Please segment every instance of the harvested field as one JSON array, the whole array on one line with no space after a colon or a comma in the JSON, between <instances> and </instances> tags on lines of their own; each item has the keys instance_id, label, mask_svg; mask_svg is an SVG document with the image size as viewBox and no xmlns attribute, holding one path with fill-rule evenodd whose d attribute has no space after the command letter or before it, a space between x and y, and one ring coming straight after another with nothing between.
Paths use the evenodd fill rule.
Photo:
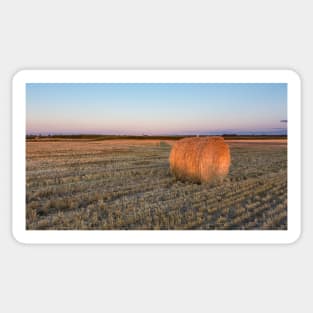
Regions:
<instances>
[{"instance_id":1,"label":"harvested field","mask_svg":"<svg viewBox=\"0 0 313 313\"><path fill-rule=\"evenodd\" d=\"M26 184L26 229L80 230L113 229L203 229L209 230L262 229L278 230L287 228L287 141L265 141L260 142L228 141L232 159L229 173L222 183L211 185L177 181L169 171L169 157L172 141L148 140L106 140L102 141L74 140L60 140L52 142L40 141L27 142Z\"/></svg>"}]
</instances>

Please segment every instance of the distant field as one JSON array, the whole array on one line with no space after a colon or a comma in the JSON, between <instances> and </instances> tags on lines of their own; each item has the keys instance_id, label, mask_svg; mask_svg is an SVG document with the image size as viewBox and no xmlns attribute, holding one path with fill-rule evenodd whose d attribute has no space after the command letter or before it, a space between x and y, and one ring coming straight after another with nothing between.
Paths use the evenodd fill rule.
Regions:
<instances>
[{"instance_id":1,"label":"distant field","mask_svg":"<svg viewBox=\"0 0 313 313\"><path fill-rule=\"evenodd\" d=\"M32 138L27 141L26 187L26 223L27 229L143 229L215 229L219 230L232 229L287 229L287 141L282 138L267 140L263 138L240 140L236 137L228 141L231 151L232 163L228 177L222 183L213 185L185 183L176 180L170 173L168 159L171 145L174 141L170 138L155 139L150 137L144 140L133 138L117 138L102 140L91 138L82 138L49 140Z\"/></svg>"},{"instance_id":2,"label":"distant field","mask_svg":"<svg viewBox=\"0 0 313 313\"><path fill-rule=\"evenodd\" d=\"M132 135L134 136L124 135L125 136L119 135L88 135L55 135L45 136L27 135L26 137L27 141L52 141L77 140L96 141L101 140L99 141L106 140L145 140L143 141L150 140L176 140L181 139L187 137L195 137L193 136L180 135L174 136L148 136L144 135L138 136ZM221 136L228 140L275 140L280 139L285 140L288 138L283 135L234 135L236 134L230 135L226 134ZM205 136L200 135L201 138Z\"/></svg>"}]
</instances>

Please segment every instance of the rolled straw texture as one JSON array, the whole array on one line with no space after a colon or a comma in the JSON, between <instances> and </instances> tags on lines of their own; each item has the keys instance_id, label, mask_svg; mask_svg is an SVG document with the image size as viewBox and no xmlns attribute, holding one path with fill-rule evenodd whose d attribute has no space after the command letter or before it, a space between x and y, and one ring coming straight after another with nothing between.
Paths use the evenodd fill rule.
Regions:
<instances>
[{"instance_id":1,"label":"rolled straw texture","mask_svg":"<svg viewBox=\"0 0 313 313\"><path fill-rule=\"evenodd\" d=\"M190 138L185 138L177 141L173 146L170 155L170 164L171 172L179 179L184 181L203 182L207 182L222 181L224 177L228 175L231 160L230 151L228 146L224 141L223 137L192 137Z\"/></svg>"}]
</instances>

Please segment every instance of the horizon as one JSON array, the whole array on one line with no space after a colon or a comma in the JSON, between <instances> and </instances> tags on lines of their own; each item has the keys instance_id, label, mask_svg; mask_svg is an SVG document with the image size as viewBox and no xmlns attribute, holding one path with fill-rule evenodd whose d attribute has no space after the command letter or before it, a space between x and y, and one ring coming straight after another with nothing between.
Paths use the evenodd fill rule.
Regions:
<instances>
[{"instance_id":1,"label":"horizon","mask_svg":"<svg viewBox=\"0 0 313 313\"><path fill-rule=\"evenodd\" d=\"M150 137L158 136L162 137L171 136L225 136L281 136L287 136L287 129L285 132L281 131L273 132L250 131L240 132L226 132L228 131L222 132L218 131L214 132L192 133L166 133L144 134L146 133L137 134L123 133L125 134L109 133L101 133L93 132L87 133L75 132L77 133L69 132L27 132L25 136L41 136L45 137L50 136L118 136L134 136L139 137L152 136Z\"/></svg>"},{"instance_id":2,"label":"horizon","mask_svg":"<svg viewBox=\"0 0 313 313\"><path fill-rule=\"evenodd\" d=\"M89 134L108 135L146 135L150 136L159 135L220 135L228 133L242 135L287 135L287 84L281 83L113 83L87 83L32 83L26 85L26 109L27 123L26 134L61 135Z\"/></svg>"}]
</instances>

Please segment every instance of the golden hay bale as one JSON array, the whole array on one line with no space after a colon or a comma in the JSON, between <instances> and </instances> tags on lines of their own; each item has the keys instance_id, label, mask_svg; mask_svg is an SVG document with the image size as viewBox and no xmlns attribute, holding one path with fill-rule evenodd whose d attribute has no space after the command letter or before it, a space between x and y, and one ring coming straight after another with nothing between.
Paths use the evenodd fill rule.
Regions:
<instances>
[{"instance_id":1,"label":"golden hay bale","mask_svg":"<svg viewBox=\"0 0 313 313\"><path fill-rule=\"evenodd\" d=\"M221 181L228 173L230 165L230 151L228 146L224 141L223 137L192 137L190 138L185 138L177 141L173 146L170 155L170 165L171 171L178 179L196 182L208 182Z\"/></svg>"}]
</instances>

